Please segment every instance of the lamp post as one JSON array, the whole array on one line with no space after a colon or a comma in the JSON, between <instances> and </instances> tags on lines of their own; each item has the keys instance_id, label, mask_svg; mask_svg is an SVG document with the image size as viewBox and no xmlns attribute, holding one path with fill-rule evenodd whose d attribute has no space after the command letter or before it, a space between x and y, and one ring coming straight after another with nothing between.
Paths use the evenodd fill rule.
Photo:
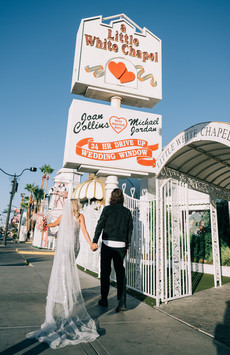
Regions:
<instances>
[{"instance_id":1,"label":"lamp post","mask_svg":"<svg viewBox=\"0 0 230 355\"><path fill-rule=\"evenodd\" d=\"M15 175L6 173L3 169L0 168L1 171L5 174L9 176L13 177L12 184L12 188L10 194L10 198L7 215L6 220L6 225L4 233L3 241L3 245L6 246L7 234L9 222L10 214L11 210L12 202L14 195L17 191L18 185L17 178L21 176L22 175L24 171L28 170L34 172L38 171L37 170L37 168L33 167L29 168L26 168L22 170L21 174L18 175L14 174Z\"/></svg>"}]
</instances>

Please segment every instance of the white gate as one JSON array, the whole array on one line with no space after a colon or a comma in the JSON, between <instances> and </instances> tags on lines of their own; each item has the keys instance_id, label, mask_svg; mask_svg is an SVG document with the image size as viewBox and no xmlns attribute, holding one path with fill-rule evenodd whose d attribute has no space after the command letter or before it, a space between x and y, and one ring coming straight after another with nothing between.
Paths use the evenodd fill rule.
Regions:
<instances>
[{"instance_id":1,"label":"white gate","mask_svg":"<svg viewBox=\"0 0 230 355\"><path fill-rule=\"evenodd\" d=\"M187 187L182 183L178 181L170 179L162 184L160 190L160 218L161 222L160 233L160 251L160 267L161 273L160 277L161 281L161 301L164 302L174 299L190 295L192 294L190 246L189 217L187 195Z\"/></svg>"},{"instance_id":2,"label":"white gate","mask_svg":"<svg viewBox=\"0 0 230 355\"><path fill-rule=\"evenodd\" d=\"M133 197L135 190L131 190L131 197L125 194L124 193L125 201L124 205L132 212L134 228L131 243L128 254L126 258L126 269L127 287L149 296L156 298L156 200L147 200L146 194L138 200Z\"/></svg>"}]
</instances>

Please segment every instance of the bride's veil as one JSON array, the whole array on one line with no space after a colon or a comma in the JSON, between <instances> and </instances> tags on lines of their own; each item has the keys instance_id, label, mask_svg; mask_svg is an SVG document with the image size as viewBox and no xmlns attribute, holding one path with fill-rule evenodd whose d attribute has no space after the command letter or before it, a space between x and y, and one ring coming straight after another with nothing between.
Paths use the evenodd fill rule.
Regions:
<instances>
[{"instance_id":1,"label":"bride's veil","mask_svg":"<svg viewBox=\"0 0 230 355\"><path fill-rule=\"evenodd\" d=\"M77 267L75 264L75 253L74 246L76 242L76 238L79 238L79 228L76 229L76 223L78 223L73 214L71 201L68 198L65 203L64 209L59 228L57 239L57 244L49 283L46 307L46 319L40 330L27 334L27 337L34 337L40 341L45 341L53 348L62 347L69 344L77 344L81 342L87 342L95 340L98 336L95 324L87 312L85 307L80 285Z\"/></svg>"}]
</instances>

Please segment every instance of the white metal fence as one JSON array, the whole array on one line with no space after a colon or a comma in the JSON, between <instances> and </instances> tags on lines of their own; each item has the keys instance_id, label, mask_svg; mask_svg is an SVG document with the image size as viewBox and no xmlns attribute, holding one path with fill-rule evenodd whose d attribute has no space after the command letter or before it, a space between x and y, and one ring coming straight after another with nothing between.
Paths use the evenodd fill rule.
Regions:
<instances>
[{"instance_id":1,"label":"white metal fence","mask_svg":"<svg viewBox=\"0 0 230 355\"><path fill-rule=\"evenodd\" d=\"M192 294L192 283L189 222L188 191L187 184L173 179L163 180L157 189L157 200L148 200L147 193L138 200L134 198L135 188L130 189L131 197L125 193L125 183L123 186L125 201L124 205L132 212L134 226L131 243L128 254L125 260L127 283L127 287L138 292L156 299L157 305L159 305L159 301L166 302L178 298L188 296ZM100 238L99 241L99 250L92 253L81 232L80 237L81 248L78 258L78 264L85 268L94 272L100 277ZM86 206L82 211L85 217L87 228L92 239L94 232L103 207L95 204ZM111 277L112 281L116 279L114 270L112 270Z\"/></svg>"},{"instance_id":2,"label":"white metal fence","mask_svg":"<svg viewBox=\"0 0 230 355\"><path fill-rule=\"evenodd\" d=\"M140 200L133 198L135 191L133 187L131 190L131 197L124 193L125 201L124 205L129 208L133 216L134 228L129 252L125 260L126 267L127 287L149 296L156 298L156 201L154 200L148 201L146 195L142 196ZM81 232L80 235L80 250L77 261L78 265L83 267L98 274L100 278L100 247L101 243L99 240L99 247L98 251L94 252L91 251ZM93 237L96 225L102 211L102 208L97 205L87 205L82 211L85 217L86 224L91 240ZM111 279L115 280L115 275L114 270L112 270ZM123 185L123 191L125 191L125 185Z\"/></svg>"}]
</instances>

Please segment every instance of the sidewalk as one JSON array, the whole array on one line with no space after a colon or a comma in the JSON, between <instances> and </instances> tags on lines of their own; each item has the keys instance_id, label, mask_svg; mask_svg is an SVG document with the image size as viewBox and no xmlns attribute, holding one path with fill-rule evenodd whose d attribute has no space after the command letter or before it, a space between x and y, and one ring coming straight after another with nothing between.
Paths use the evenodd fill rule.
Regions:
<instances>
[{"instance_id":1,"label":"sidewalk","mask_svg":"<svg viewBox=\"0 0 230 355\"><path fill-rule=\"evenodd\" d=\"M24 338L25 334L39 328L44 321L45 315L45 306L48 282L53 260L53 253L33 248L30 243L16 244L9 241L7 247L0 247L0 298L1 302L0 323L0 354L25 354L29 355L42 354L86 354L115 355L176 354L209 354L230 354L230 284L225 285L221 288L202 291L193 296L172 302L167 305L161 305L159 310L151 307L130 296L127 299L128 311L116 313L115 309L117 305L116 296L116 290L111 286L108 309L103 309L97 304L100 294L100 284L99 280L83 272L79 271L83 295L85 300L87 310L100 328L101 336L95 341L91 343L69 346L62 349L52 350L46 344ZM214 339L215 335L229 346Z\"/></svg>"}]
</instances>

